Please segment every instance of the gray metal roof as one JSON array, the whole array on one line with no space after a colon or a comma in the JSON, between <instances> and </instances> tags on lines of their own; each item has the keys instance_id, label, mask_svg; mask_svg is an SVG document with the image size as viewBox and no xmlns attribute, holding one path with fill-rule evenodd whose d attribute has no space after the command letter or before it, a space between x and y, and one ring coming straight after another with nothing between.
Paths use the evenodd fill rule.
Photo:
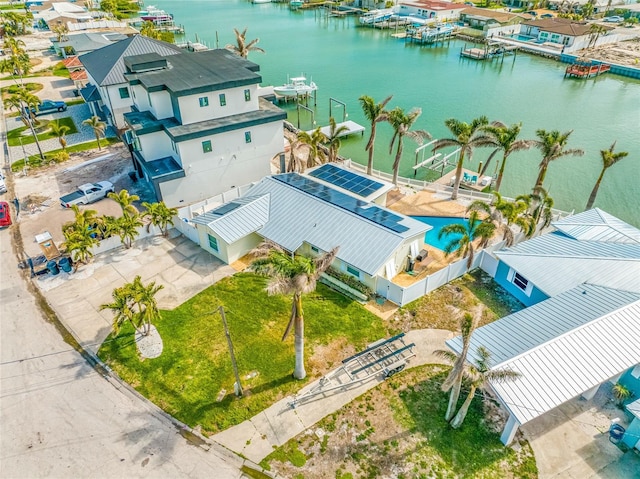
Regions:
<instances>
[{"instance_id":1,"label":"gray metal roof","mask_svg":"<svg viewBox=\"0 0 640 479\"><path fill-rule=\"evenodd\" d=\"M552 223L554 227L568 236L581 241L594 241L610 243L619 243L640 244L640 230L609 214L597 208L595 208L579 214L574 215Z\"/></svg>"},{"instance_id":2,"label":"gray metal roof","mask_svg":"<svg viewBox=\"0 0 640 479\"><path fill-rule=\"evenodd\" d=\"M100 86L114 85L127 82L124 77L125 67L123 57L155 52L163 56L174 55L183 52L177 46L164 42L148 38L141 35L136 35L124 40L120 41L83 55L79 57L85 68Z\"/></svg>"},{"instance_id":3,"label":"gray metal roof","mask_svg":"<svg viewBox=\"0 0 640 479\"><path fill-rule=\"evenodd\" d=\"M495 253L499 259L522 275L539 289L549 296L554 296L585 282L640 293L640 244L590 241L580 241L559 232L554 232L525 241L512 248L501 250Z\"/></svg>"},{"instance_id":4,"label":"gray metal roof","mask_svg":"<svg viewBox=\"0 0 640 479\"><path fill-rule=\"evenodd\" d=\"M259 196L249 196L237 199L193 219L194 223L206 225L217 235L227 243L232 243L251 233L255 232L267 223L270 215L269 213L270 205L269 194Z\"/></svg>"},{"instance_id":5,"label":"gray metal roof","mask_svg":"<svg viewBox=\"0 0 640 479\"><path fill-rule=\"evenodd\" d=\"M127 39L127 36L118 32L90 33L84 33L68 34L65 40L58 42L55 38L50 40L60 48L64 48L68 46L72 47L77 54L89 52L111 44L115 42Z\"/></svg>"},{"instance_id":6,"label":"gray metal roof","mask_svg":"<svg viewBox=\"0 0 640 479\"><path fill-rule=\"evenodd\" d=\"M492 387L508 410L523 424L592 388L640 362L640 295L591 285L583 285L477 329L472 336L469 359L475 359L477 348L480 344L489 350L494 361L493 369L508 369L521 373L515 381L491 382ZM459 353L461 349L461 337L446 341L450 348Z\"/></svg>"},{"instance_id":7,"label":"gray metal roof","mask_svg":"<svg viewBox=\"0 0 640 479\"><path fill-rule=\"evenodd\" d=\"M409 238L423 239L424 233L429 230L430 226L408 217L403 217L401 223L408 229L400 234L340 207L322 200L271 177L265 177L248 191L247 196L270 195L270 208L269 221L257 232L262 236L280 245L290 251L295 251L306 242L326 252L339 245L338 258L356 268L370 275L376 274L388 261L400 245ZM395 215L402 216L394 211Z\"/></svg>"}]
</instances>

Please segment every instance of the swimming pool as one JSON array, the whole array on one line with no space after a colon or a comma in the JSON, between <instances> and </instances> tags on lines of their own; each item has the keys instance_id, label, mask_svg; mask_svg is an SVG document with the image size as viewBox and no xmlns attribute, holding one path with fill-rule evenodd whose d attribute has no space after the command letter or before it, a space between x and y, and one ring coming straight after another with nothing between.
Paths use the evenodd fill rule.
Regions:
<instances>
[{"instance_id":1,"label":"swimming pool","mask_svg":"<svg viewBox=\"0 0 640 479\"><path fill-rule=\"evenodd\" d=\"M513 34L511 35L507 35L506 38L510 38L523 42L533 42L538 38L534 37L525 35L517 34Z\"/></svg>"},{"instance_id":2,"label":"swimming pool","mask_svg":"<svg viewBox=\"0 0 640 479\"><path fill-rule=\"evenodd\" d=\"M453 217L414 216L413 216L411 217L415 219L434 227L425 234L425 243L443 251L448 243L455 238L455 235L447 235L441 239L438 239L439 232L442 227L454 223L468 225L468 220L463 218Z\"/></svg>"}]
</instances>

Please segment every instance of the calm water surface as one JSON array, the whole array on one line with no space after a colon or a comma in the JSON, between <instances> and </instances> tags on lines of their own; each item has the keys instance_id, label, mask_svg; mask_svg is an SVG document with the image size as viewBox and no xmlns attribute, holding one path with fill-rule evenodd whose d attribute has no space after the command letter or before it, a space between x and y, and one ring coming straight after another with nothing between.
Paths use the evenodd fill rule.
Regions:
<instances>
[{"instance_id":1,"label":"calm water surface","mask_svg":"<svg viewBox=\"0 0 640 479\"><path fill-rule=\"evenodd\" d=\"M595 205L640 227L640 81L609 74L585 81L563 79L565 64L521 53L502 62L485 62L459 59L459 51L466 43L457 40L440 47L419 47L390 37L389 33L358 27L355 18L328 18L319 11L291 12L286 4L253 4L246 0L153 0L153 4L174 14L177 23L185 25L189 40L197 39L213 47L235 43L233 28L248 28L247 39L260 38L259 46L266 50L265 54L251 53L249 59L261 65L264 86L283 84L288 75L305 74L319 85L315 120L320 127L328 124L330 96L345 103L349 119L367 126L357 99L364 93L379 101L393 94L392 106L399 106L407 110L418 107L423 110L415 128L428 130L435 138L450 136L443 122L452 117L468 122L481 114L508 123L523 122L523 138L534 138L536 129L574 130L568 147L585 149L585 156L578 158L566 157L550 165L545 184L560 209L582 211L601 168L600 151L617 141L616 151L628 151L631 155L607 171ZM510 197L529 192L535 181L540 155L537 150L512 155L501 192ZM389 171L393 160L388 148L392 133L388 124L379 126L376 144L375 167ZM343 141L341 154L362 163L368 161L364 149L369 132ZM403 176L413 175L415 144L407 139L401 170ZM299 126L304 129L312 129L311 116L302 110ZM488 154L479 149L467 166L473 168ZM285 106L293 123L297 125L298 115L294 105ZM334 102L332 114L342 121L343 108ZM418 172L418 178L425 178L428 170Z\"/></svg>"}]
</instances>

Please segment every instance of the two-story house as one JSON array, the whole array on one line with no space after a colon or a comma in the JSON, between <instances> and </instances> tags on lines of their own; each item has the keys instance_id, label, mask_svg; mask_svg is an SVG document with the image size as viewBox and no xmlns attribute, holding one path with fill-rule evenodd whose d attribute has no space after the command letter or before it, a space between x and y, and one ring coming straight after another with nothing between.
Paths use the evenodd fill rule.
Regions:
<instances>
[{"instance_id":1,"label":"two-story house","mask_svg":"<svg viewBox=\"0 0 640 479\"><path fill-rule=\"evenodd\" d=\"M170 206L184 206L236 187L258 180L270 174L270 162L283 148L283 120L287 117L284 111L257 95L261 78L258 65L240 57L225 49L197 52L182 51L167 56L157 52L124 57L125 74L133 103L131 112L123 115L130 131L126 134L138 176L150 182L158 199Z\"/></svg>"}]
</instances>

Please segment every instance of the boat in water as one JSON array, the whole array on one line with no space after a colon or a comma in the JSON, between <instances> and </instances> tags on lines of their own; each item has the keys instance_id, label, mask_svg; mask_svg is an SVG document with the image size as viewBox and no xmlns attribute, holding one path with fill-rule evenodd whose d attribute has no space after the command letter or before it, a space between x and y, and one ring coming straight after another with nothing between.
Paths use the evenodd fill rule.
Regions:
<instances>
[{"instance_id":1,"label":"boat in water","mask_svg":"<svg viewBox=\"0 0 640 479\"><path fill-rule=\"evenodd\" d=\"M173 15L164 11L153 6L147 6L149 7L145 10L138 12L141 20L146 21L150 21L155 23L160 22L169 22L173 20Z\"/></svg>"},{"instance_id":2,"label":"boat in water","mask_svg":"<svg viewBox=\"0 0 640 479\"><path fill-rule=\"evenodd\" d=\"M271 3L271 0L252 0L252 3L256 4Z\"/></svg>"},{"instance_id":3,"label":"boat in water","mask_svg":"<svg viewBox=\"0 0 640 479\"><path fill-rule=\"evenodd\" d=\"M302 0L290 0L289 5L291 9L297 9L302 7L304 3L304 1Z\"/></svg>"},{"instance_id":4,"label":"boat in water","mask_svg":"<svg viewBox=\"0 0 640 479\"><path fill-rule=\"evenodd\" d=\"M300 76L298 77L293 77L288 79L287 83L281 86L274 87L274 93L281 96L289 97L309 95L310 93L315 92L318 88L316 84L311 80L307 85L305 76Z\"/></svg>"},{"instance_id":5,"label":"boat in water","mask_svg":"<svg viewBox=\"0 0 640 479\"><path fill-rule=\"evenodd\" d=\"M359 23L365 25L369 25L389 20L394 14L394 10L391 8L387 9L372 10L359 17Z\"/></svg>"}]
</instances>

